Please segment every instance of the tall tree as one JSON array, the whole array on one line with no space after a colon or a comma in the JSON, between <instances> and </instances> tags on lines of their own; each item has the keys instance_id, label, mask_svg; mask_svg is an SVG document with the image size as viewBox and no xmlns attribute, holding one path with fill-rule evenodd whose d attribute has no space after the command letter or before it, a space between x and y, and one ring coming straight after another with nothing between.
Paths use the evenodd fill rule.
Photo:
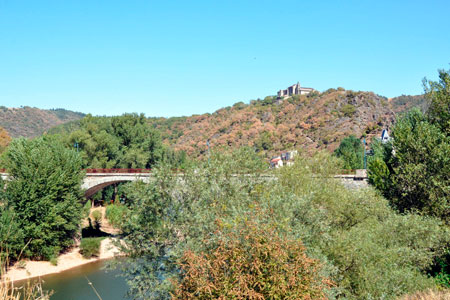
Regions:
<instances>
[{"instance_id":1,"label":"tall tree","mask_svg":"<svg viewBox=\"0 0 450 300\"><path fill-rule=\"evenodd\" d=\"M424 86L427 98L429 102L429 107L427 113L428 118L430 122L434 124L438 127L448 136L450 135L450 70L439 70L439 81L431 81L424 79Z\"/></svg>"},{"instance_id":2,"label":"tall tree","mask_svg":"<svg viewBox=\"0 0 450 300\"><path fill-rule=\"evenodd\" d=\"M125 115L114 117L93 117L89 115L82 119L79 130L72 132L67 141L68 146L77 144L82 156L85 167L100 168L150 168L162 159L165 151L159 133L147 124L146 119L143 114L139 115L135 114L123 114Z\"/></svg>"},{"instance_id":3,"label":"tall tree","mask_svg":"<svg viewBox=\"0 0 450 300\"><path fill-rule=\"evenodd\" d=\"M359 169L363 168L363 161L364 149L360 140L352 135L351 136L344 138L337 149L335 150L334 154L339 157L343 160L345 169Z\"/></svg>"},{"instance_id":4,"label":"tall tree","mask_svg":"<svg viewBox=\"0 0 450 300\"><path fill-rule=\"evenodd\" d=\"M8 148L4 159L4 163L11 177L4 194L7 206L14 210L16 220L23 232L24 240L27 245L24 256L41 259L49 259L55 256L62 250L72 245L75 237L78 233L81 220L81 207L80 202L83 196L81 186L83 175L81 168L82 161L79 155L73 150L69 150L61 143L50 137L43 137L32 140L18 139L13 141Z\"/></svg>"},{"instance_id":5,"label":"tall tree","mask_svg":"<svg viewBox=\"0 0 450 300\"><path fill-rule=\"evenodd\" d=\"M391 202L399 211L419 211L424 214L440 217L445 222L450 223L450 108L450 71L439 70L440 82L424 81L429 108L426 114L414 109L399 119L392 130L392 142L383 145L381 158L374 159L369 165L369 179Z\"/></svg>"}]
</instances>

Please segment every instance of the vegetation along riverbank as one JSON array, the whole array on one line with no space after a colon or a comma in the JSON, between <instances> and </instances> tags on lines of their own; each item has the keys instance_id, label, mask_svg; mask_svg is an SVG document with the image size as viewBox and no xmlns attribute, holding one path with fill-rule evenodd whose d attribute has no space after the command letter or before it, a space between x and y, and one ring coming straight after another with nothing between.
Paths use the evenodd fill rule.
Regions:
<instances>
[{"instance_id":1,"label":"vegetation along riverbank","mask_svg":"<svg viewBox=\"0 0 450 300\"><path fill-rule=\"evenodd\" d=\"M2 152L1 161L9 175L0 188L0 259L10 258L7 275L16 280L60 271L84 263L112 257L120 252L127 260L121 267L129 286L129 296L138 299L418 299L422 297L447 297L450 286L450 209L450 71L440 70L438 81L425 81L425 105L394 117L389 138L382 141L372 135L369 146L360 143L368 135L346 136L335 149L298 149L295 158L283 167L270 169L268 163L269 149L264 149L269 140L259 140L248 146L230 144L211 147L189 156L164 144L154 120L148 120L142 115L130 114L114 117L84 117L76 126L32 139L14 138ZM85 168L130 168L151 169L151 177L148 181L106 182L101 190L87 200L81 186ZM367 165L369 187L351 190L333 177L344 169L362 168ZM347 92L335 90L284 100L293 106L340 96L350 99ZM348 107L342 117L348 119L353 110Z\"/></svg>"}]
</instances>

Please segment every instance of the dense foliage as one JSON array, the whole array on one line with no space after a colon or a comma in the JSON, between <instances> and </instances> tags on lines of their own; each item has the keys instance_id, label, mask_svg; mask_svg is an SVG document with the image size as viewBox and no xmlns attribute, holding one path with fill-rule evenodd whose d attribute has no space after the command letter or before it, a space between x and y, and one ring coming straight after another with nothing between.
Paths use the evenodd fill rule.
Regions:
<instances>
[{"instance_id":1,"label":"dense foliage","mask_svg":"<svg viewBox=\"0 0 450 300\"><path fill-rule=\"evenodd\" d=\"M11 177L2 194L2 230L10 230L15 231L13 238L18 240L11 241L11 234L5 239L6 247L13 250L13 254L17 254L17 246L25 245L23 256L40 259L50 259L56 255L62 250L72 245L75 237L78 233L81 219L81 202L83 195L80 187L83 176L81 169L81 159L75 151L66 149L61 143L54 139L45 137L32 140L17 139L12 142L4 156L3 163Z\"/></svg>"},{"instance_id":2,"label":"dense foliage","mask_svg":"<svg viewBox=\"0 0 450 300\"><path fill-rule=\"evenodd\" d=\"M184 153L176 153L163 146L159 133L148 125L143 114L139 115L135 114L125 114L121 116L111 117L95 117L88 115L80 121L80 128L67 135L63 135L63 139L68 147L74 147L78 149L83 159L83 166L90 168L150 168L161 161L168 161L181 166L185 160Z\"/></svg>"},{"instance_id":3,"label":"dense foliage","mask_svg":"<svg viewBox=\"0 0 450 300\"><path fill-rule=\"evenodd\" d=\"M300 249L304 245L307 257L321 262L320 276L334 282L336 286L320 289L328 298L363 299L392 299L400 295L434 286L436 282L425 274L436 258L443 254L449 237L448 232L438 219L413 215L400 215L391 209L386 200L371 189L356 191L349 190L331 177L340 168L336 160L324 153L319 153L312 158L299 157L294 166L286 167L269 177L260 176L256 169L252 169L240 159L240 155L213 153L209 162L201 163L191 168L186 168L182 181L170 171L170 166L160 168L155 172L156 180L147 184L136 182L129 192L129 212L122 227L127 245L124 250L131 256L127 272L131 288L130 292L137 299L167 299L176 291L174 282L187 283L200 287L203 276L198 276L198 283L191 277L186 277L192 269L186 269L187 257L204 260L204 266L217 262L220 248L222 255L234 249L233 245L248 246L245 241L239 240L249 216L254 215L253 220L268 232L275 242L286 243L285 251L302 255ZM216 273L222 284L238 273L228 272L223 274ZM258 249L246 251L252 256L244 256L247 262L258 258ZM249 173L240 175L235 173L240 164L246 168ZM266 259L262 264L261 268L270 268L271 259ZM252 242L258 242L259 232L255 233ZM280 287L284 282L280 280L274 284ZM266 277L257 279L263 283ZM181 291L191 291L182 287Z\"/></svg>"},{"instance_id":4,"label":"dense foliage","mask_svg":"<svg viewBox=\"0 0 450 300\"><path fill-rule=\"evenodd\" d=\"M320 264L318 260L309 258L306 253L306 249L300 241L279 236L271 224L262 224L254 220L254 215L248 215L236 231L224 234L221 223L217 224L218 230L213 234L220 237L218 241L207 238L204 242L209 251L198 254L190 250L185 251L179 263L182 273L180 282L175 282L175 291L171 299L326 299L324 288L329 287L332 283L319 276Z\"/></svg>"},{"instance_id":5,"label":"dense foliage","mask_svg":"<svg viewBox=\"0 0 450 300\"><path fill-rule=\"evenodd\" d=\"M424 80L425 89L426 93L426 97L429 102L429 107L427 113L428 118L430 122L440 128L442 132L448 136L450 136L450 70L439 70L439 81L430 81Z\"/></svg>"},{"instance_id":6,"label":"dense foliage","mask_svg":"<svg viewBox=\"0 0 450 300\"><path fill-rule=\"evenodd\" d=\"M338 148L334 152L335 155L343 160L344 164L344 169L363 169L364 148L361 141L353 135L343 139Z\"/></svg>"},{"instance_id":7,"label":"dense foliage","mask_svg":"<svg viewBox=\"0 0 450 300\"><path fill-rule=\"evenodd\" d=\"M96 256L98 257L100 254L100 248L101 242L103 238L99 237L93 237L89 238L83 238L81 239L80 248L80 252L84 258L90 258Z\"/></svg>"},{"instance_id":8,"label":"dense foliage","mask_svg":"<svg viewBox=\"0 0 450 300\"><path fill-rule=\"evenodd\" d=\"M11 141L12 140L8 133L4 128L0 127L0 153L2 153L4 151Z\"/></svg>"},{"instance_id":9,"label":"dense foliage","mask_svg":"<svg viewBox=\"0 0 450 300\"><path fill-rule=\"evenodd\" d=\"M226 146L230 148L238 148L244 146L252 146L258 151L264 152L267 157L295 148L312 154L319 149L327 149L331 151L337 148L342 139L351 135L358 137L368 134L381 134L382 129L394 123L395 116L392 110L395 105L395 98L392 103L386 98L370 92L357 92L348 90L340 89L330 89L322 93L316 92L305 95L297 95L284 99L278 99L274 96L268 96L263 99L253 100L248 104L239 102L230 107L222 108L211 114L194 115L189 117L163 118L152 118L148 120L151 125L160 130L164 142L171 145L177 150L183 150L192 157L206 157L208 147L206 142L209 138L211 147Z\"/></svg>"},{"instance_id":10,"label":"dense foliage","mask_svg":"<svg viewBox=\"0 0 450 300\"><path fill-rule=\"evenodd\" d=\"M369 164L369 180L390 202L393 207L401 212L418 212L423 215L437 217L450 226L450 77L450 71L439 70L439 82L424 80L428 110L425 114L417 109L413 109L398 120L392 131L392 140L388 143L375 147L375 157ZM430 269L430 274L434 275L439 283L444 286L450 286L450 256L447 252L435 258L435 263Z\"/></svg>"},{"instance_id":11,"label":"dense foliage","mask_svg":"<svg viewBox=\"0 0 450 300\"><path fill-rule=\"evenodd\" d=\"M428 81L427 96L429 103L429 108L426 115L416 109L411 111L398 120L392 131L392 141L386 144L377 151L379 158L372 161L369 165L369 179L391 202L393 206L402 212L409 211L419 211L424 214L439 217L448 223L450 219L450 119L450 77L448 72L439 71L441 82Z\"/></svg>"},{"instance_id":12,"label":"dense foliage","mask_svg":"<svg viewBox=\"0 0 450 300\"><path fill-rule=\"evenodd\" d=\"M115 204L108 205L106 208L106 218L108 219L109 223L113 225L115 227L119 228L123 222L128 210L127 206L123 205L119 203L113 203Z\"/></svg>"}]
</instances>

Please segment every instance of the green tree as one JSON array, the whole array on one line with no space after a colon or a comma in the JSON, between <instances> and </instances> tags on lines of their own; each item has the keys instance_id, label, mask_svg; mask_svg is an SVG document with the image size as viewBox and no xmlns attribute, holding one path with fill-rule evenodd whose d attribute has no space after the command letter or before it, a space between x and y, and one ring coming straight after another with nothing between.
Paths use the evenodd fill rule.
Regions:
<instances>
[{"instance_id":1,"label":"green tree","mask_svg":"<svg viewBox=\"0 0 450 300\"><path fill-rule=\"evenodd\" d=\"M414 215L400 215L390 208L387 200L371 189L356 191L348 190L331 176L341 167L338 159L322 152L312 157L299 156L294 165L273 171L271 178L263 177L257 163L246 164L247 156L213 152L210 161L201 162L189 167L184 171L182 180L171 172L171 166L156 168L154 181L148 183L136 182L130 185L127 214L121 227L128 247L124 249L129 255L126 273L129 280L131 293L135 299L168 299L174 291L173 282L191 283L203 288L202 279L212 279L208 275L187 279L188 269L183 269L183 263L189 263L186 254L191 258L205 260L203 266L216 263L220 253L216 251L222 245L225 251L233 251L241 247L251 247L252 239L246 222L252 218L264 232L254 235L255 241L269 241L268 236L286 241L303 241L308 257L321 261L320 275L335 282L336 286L324 290L328 298L355 299L392 299L405 293L432 287L435 283L425 273L436 257L442 254L449 237L448 232L438 219ZM258 249L252 249L253 256L243 256L241 262L248 262L258 257ZM281 278L288 273L275 271L273 275ZM226 269L230 260L224 259L223 265ZM230 271L216 274L221 278ZM237 172L241 166L244 174ZM274 266L268 264L267 270Z\"/></svg>"},{"instance_id":2,"label":"green tree","mask_svg":"<svg viewBox=\"0 0 450 300\"><path fill-rule=\"evenodd\" d=\"M429 107L427 112L428 120L432 123L438 127L448 136L450 135L450 70L439 70L439 81L429 81L424 78L424 86L426 94L425 95L429 103Z\"/></svg>"},{"instance_id":3,"label":"green tree","mask_svg":"<svg viewBox=\"0 0 450 300\"><path fill-rule=\"evenodd\" d=\"M139 115L135 114L125 114L121 116L111 117L95 117L88 115L80 121L80 129L73 132L66 139L66 143L70 148L77 142L81 154L83 158L83 163L84 167L93 168L150 168L165 158L174 160L179 159L180 165L185 158L182 155L178 156L171 153L163 146L159 132L154 129L148 124L146 119L143 114Z\"/></svg>"},{"instance_id":4,"label":"green tree","mask_svg":"<svg viewBox=\"0 0 450 300\"><path fill-rule=\"evenodd\" d=\"M337 149L334 152L335 155L343 160L345 169L363 169L363 161L364 149L362 144L360 140L352 135L351 136L344 138Z\"/></svg>"},{"instance_id":5,"label":"green tree","mask_svg":"<svg viewBox=\"0 0 450 300\"><path fill-rule=\"evenodd\" d=\"M81 168L81 159L75 151L66 149L63 144L51 137L43 137L32 140L16 139L11 143L4 158L4 163L11 178L4 192L4 198L7 206L14 211L15 219L23 232L23 239L27 246L24 253L27 257L42 259L49 259L57 254L62 250L73 245L74 238L78 233L81 220L81 202L83 195L80 187L83 176Z\"/></svg>"},{"instance_id":6,"label":"green tree","mask_svg":"<svg viewBox=\"0 0 450 300\"><path fill-rule=\"evenodd\" d=\"M25 245L23 232L18 221L16 216L12 208L7 208L1 205L0 206L0 262L3 262L7 259L16 259L19 255Z\"/></svg>"},{"instance_id":7,"label":"green tree","mask_svg":"<svg viewBox=\"0 0 450 300\"><path fill-rule=\"evenodd\" d=\"M417 210L424 214L438 217L447 222L450 220L450 177L450 138L436 126L428 120L418 109L414 109L398 120L393 129L392 134L393 142L385 145L383 151L383 159L377 159L369 164L369 179L391 202L400 212Z\"/></svg>"}]
</instances>

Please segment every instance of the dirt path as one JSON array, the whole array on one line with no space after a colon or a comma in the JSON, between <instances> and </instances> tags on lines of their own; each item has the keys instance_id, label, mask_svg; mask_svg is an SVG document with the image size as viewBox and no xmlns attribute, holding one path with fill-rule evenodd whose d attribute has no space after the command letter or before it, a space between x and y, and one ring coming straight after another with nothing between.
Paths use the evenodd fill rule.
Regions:
<instances>
[{"instance_id":1,"label":"dirt path","mask_svg":"<svg viewBox=\"0 0 450 300\"><path fill-rule=\"evenodd\" d=\"M104 232L112 235L116 235L120 233L120 229L115 228L111 225L106 217L106 207L98 206L99 207L95 207L90 210L90 216L91 220L94 220L93 215L94 211L98 211L100 212L102 216L100 224L100 230ZM88 225L88 220L84 220L82 224L83 227L87 227L89 224Z\"/></svg>"}]
</instances>

